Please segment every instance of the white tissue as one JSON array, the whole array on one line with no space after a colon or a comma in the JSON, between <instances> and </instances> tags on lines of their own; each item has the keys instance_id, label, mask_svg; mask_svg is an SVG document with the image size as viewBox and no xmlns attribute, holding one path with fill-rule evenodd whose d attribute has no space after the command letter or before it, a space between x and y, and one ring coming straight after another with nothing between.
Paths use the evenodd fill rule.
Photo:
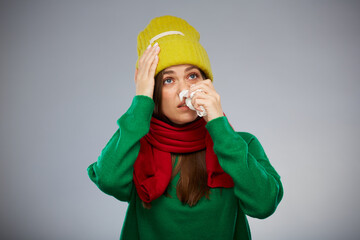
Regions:
<instances>
[{"instance_id":1,"label":"white tissue","mask_svg":"<svg viewBox=\"0 0 360 240\"><path fill-rule=\"evenodd\" d=\"M178 94L181 102L184 97L186 97L186 99L185 100L186 105L192 110L196 111L198 116L202 117L207 115L207 114L204 107L200 105L201 111L196 110L193 106L191 102L191 100L196 92L202 91L204 90L198 89L191 93L189 97L187 97L188 93L189 90L184 90Z\"/></svg>"}]
</instances>

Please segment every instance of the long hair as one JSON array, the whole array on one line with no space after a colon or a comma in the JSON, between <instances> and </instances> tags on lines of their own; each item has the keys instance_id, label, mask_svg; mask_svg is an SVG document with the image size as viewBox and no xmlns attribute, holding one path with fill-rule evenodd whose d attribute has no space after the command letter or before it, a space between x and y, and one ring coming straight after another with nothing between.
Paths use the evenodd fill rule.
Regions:
<instances>
[{"instance_id":1,"label":"long hair","mask_svg":"<svg viewBox=\"0 0 360 240\"><path fill-rule=\"evenodd\" d=\"M178 156L177 164L173 169L170 182L180 172L180 177L176 186L176 191L178 199L185 205L194 206L204 196L209 200L210 189L207 185L207 171L205 157L205 150L195 152L180 154L171 153L172 166L174 167L176 156ZM155 82L153 98L155 104L154 108L153 117L163 121L171 125L175 125L162 113L161 109L163 78L163 70L155 76ZM149 210L151 207L151 203L142 202L143 206ZM169 185L164 194L166 197L173 197L168 192ZM198 68L204 80L207 78L203 71Z\"/></svg>"}]
</instances>

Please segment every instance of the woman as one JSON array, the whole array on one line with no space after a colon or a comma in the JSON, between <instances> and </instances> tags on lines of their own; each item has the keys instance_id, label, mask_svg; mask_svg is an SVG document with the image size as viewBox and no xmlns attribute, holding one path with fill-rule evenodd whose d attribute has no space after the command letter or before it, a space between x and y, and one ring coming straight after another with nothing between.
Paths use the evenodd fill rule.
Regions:
<instances>
[{"instance_id":1,"label":"woman","mask_svg":"<svg viewBox=\"0 0 360 240\"><path fill-rule=\"evenodd\" d=\"M102 151L97 161L88 167L89 177L102 191L118 199L129 203L120 239L251 239L248 223L245 215L261 219L270 216L275 210L284 195L280 177L270 163L257 138L250 133L234 131L222 110L220 98L212 83L213 77L208 56L199 42L200 34L183 19L172 16L161 16L153 19L138 36L138 58L135 73L136 94L129 109L116 121L119 127Z\"/></svg>"}]
</instances>

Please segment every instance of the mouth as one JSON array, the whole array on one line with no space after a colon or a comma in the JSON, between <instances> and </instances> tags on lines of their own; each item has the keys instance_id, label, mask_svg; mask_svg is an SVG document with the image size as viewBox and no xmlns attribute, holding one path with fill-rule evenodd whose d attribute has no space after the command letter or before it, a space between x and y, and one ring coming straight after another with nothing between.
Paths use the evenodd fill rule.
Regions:
<instances>
[{"instance_id":1,"label":"mouth","mask_svg":"<svg viewBox=\"0 0 360 240\"><path fill-rule=\"evenodd\" d=\"M178 108L186 106L185 99L176 107Z\"/></svg>"}]
</instances>

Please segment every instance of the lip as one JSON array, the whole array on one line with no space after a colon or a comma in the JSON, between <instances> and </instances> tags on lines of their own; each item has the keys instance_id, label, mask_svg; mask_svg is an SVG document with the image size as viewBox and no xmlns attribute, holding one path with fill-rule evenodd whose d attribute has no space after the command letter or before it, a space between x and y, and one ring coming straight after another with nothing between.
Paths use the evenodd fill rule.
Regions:
<instances>
[{"instance_id":1,"label":"lip","mask_svg":"<svg viewBox=\"0 0 360 240\"><path fill-rule=\"evenodd\" d=\"M190 110L190 108L189 107L185 105L186 106L178 107L178 109L183 110Z\"/></svg>"},{"instance_id":2,"label":"lip","mask_svg":"<svg viewBox=\"0 0 360 240\"><path fill-rule=\"evenodd\" d=\"M185 103L185 98L177 107L177 108L181 108L183 104L184 105ZM184 106L182 107L188 107L186 105Z\"/></svg>"}]
</instances>

